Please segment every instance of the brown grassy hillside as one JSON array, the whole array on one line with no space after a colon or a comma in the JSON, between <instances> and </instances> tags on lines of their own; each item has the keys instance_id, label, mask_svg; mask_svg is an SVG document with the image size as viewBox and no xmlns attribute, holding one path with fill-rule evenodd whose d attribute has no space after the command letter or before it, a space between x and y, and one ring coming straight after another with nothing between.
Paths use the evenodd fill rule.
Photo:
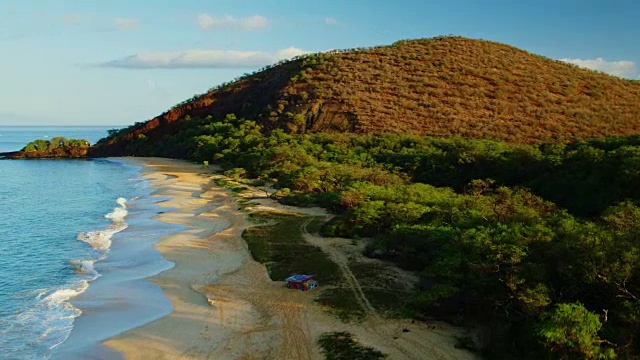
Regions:
<instances>
[{"instance_id":1,"label":"brown grassy hillside","mask_svg":"<svg viewBox=\"0 0 640 360\"><path fill-rule=\"evenodd\" d=\"M564 141L610 135L621 135L640 132L640 82L621 79L528 53L513 47L493 42L456 37L441 37L430 39L399 41L393 45L312 55L269 67L232 83L220 86L199 97L194 98L147 122L133 127L119 139L138 137L140 133L152 137L177 130L184 117L224 116L229 113L256 120L268 128L284 128L291 132L322 131L349 131L361 133L399 132L441 136L458 135L469 138L487 138L518 143L529 143L539 141Z\"/></svg>"}]
</instances>

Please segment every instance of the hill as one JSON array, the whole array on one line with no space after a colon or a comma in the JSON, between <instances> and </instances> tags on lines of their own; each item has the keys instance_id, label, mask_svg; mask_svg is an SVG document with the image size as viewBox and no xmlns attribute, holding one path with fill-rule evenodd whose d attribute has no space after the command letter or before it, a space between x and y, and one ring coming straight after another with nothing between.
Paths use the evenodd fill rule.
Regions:
<instances>
[{"instance_id":1,"label":"hill","mask_svg":"<svg viewBox=\"0 0 640 360\"><path fill-rule=\"evenodd\" d=\"M398 41L392 45L308 55L274 65L212 89L206 93L188 100L146 123L139 123L113 137L99 153L114 154L127 142L134 140L141 134L151 138L175 132L186 117L223 117L229 113L256 121L267 129L282 128L293 133L330 131L364 133L398 132L441 137L458 136L476 139L491 139L517 143L530 143L544 141L567 141L603 136L632 134L640 131L640 82L617 78L532 54L514 47L493 42L456 37L439 37L430 39Z\"/></svg>"},{"instance_id":2,"label":"hill","mask_svg":"<svg viewBox=\"0 0 640 360\"><path fill-rule=\"evenodd\" d=\"M461 339L461 346L477 349L489 359L640 359L640 187L639 84L578 68L494 43L458 37L398 42L391 46L307 56L272 66L200 95L145 123L116 131L91 150L90 156L121 155L163 156L215 162L226 176L248 184L269 186L278 190L271 196L286 204L322 206L336 215L326 223L317 225L322 236L351 238L371 257L383 258L419 275L414 291L403 294L378 293L371 306L392 307L397 314L423 319L435 316L478 327L479 339ZM368 272L349 262L350 271L366 277ZM291 257L268 254L281 261ZM603 138L571 142L596 136Z\"/></svg>"}]
</instances>

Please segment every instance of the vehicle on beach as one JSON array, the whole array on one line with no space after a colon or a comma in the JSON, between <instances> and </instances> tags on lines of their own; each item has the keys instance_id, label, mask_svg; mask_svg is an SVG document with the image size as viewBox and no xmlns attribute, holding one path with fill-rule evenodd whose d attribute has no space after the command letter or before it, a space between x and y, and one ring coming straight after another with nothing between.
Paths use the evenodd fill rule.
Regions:
<instances>
[{"instance_id":1,"label":"vehicle on beach","mask_svg":"<svg viewBox=\"0 0 640 360\"><path fill-rule=\"evenodd\" d=\"M313 275L307 275L297 274L289 277L285 279L287 288L291 289L295 289L303 291L308 291L318 286L318 282L314 278L316 277Z\"/></svg>"}]
</instances>

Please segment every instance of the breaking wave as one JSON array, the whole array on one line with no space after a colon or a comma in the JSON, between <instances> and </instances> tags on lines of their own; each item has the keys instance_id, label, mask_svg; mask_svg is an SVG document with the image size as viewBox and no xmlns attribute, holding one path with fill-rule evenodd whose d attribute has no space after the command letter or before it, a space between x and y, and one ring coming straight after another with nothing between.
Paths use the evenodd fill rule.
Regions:
<instances>
[{"instance_id":1,"label":"breaking wave","mask_svg":"<svg viewBox=\"0 0 640 360\"><path fill-rule=\"evenodd\" d=\"M24 332L25 337L32 336L34 330L41 334L38 339L33 339L24 346L47 346L45 352L48 353L66 340L72 330L74 319L82 314L81 310L71 305L70 300L87 290L91 281L97 279L100 275L94 268L95 263L105 258L110 249L112 238L115 234L127 228L126 217L128 213L125 198L120 198L115 202L119 205L110 212L104 216L112 221L104 230L79 233L77 239L91 245L96 251L96 258L84 260L72 260L68 263L81 278L76 282L57 289L42 289L35 291L33 304L25 311L0 320L0 337L6 332Z\"/></svg>"},{"instance_id":2,"label":"breaking wave","mask_svg":"<svg viewBox=\"0 0 640 360\"><path fill-rule=\"evenodd\" d=\"M119 206L113 209L113 211L105 216L107 218L113 220L106 230L79 233L78 240L88 243L95 249L103 253L103 257L107 253L111 245L111 238L117 233L127 228L127 225L125 219L128 214L126 206L126 199L122 198L118 198L116 202Z\"/></svg>"}]
</instances>

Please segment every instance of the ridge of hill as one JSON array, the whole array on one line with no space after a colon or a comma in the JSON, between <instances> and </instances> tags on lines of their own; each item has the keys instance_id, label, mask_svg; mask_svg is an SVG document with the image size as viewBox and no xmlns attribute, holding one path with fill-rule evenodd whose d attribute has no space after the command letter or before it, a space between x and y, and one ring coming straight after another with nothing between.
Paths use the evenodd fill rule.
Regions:
<instances>
[{"instance_id":1,"label":"ridge of hill","mask_svg":"<svg viewBox=\"0 0 640 360\"><path fill-rule=\"evenodd\" d=\"M475 139L491 139L515 143L566 142L589 138L616 135L626 135L640 132L640 82L618 78L533 54L504 44L460 37L438 37L429 39L403 40L388 46L337 51L302 56L267 67L211 89L206 93L185 101L159 116L114 134L95 151L99 154L111 155L121 152L127 142L135 141L142 135L153 138L176 132L185 119L210 116L221 119L232 112L239 118L253 119L267 129L281 128L293 133L313 132L404 133L442 137L458 136Z\"/></svg>"},{"instance_id":2,"label":"ridge of hill","mask_svg":"<svg viewBox=\"0 0 640 360\"><path fill-rule=\"evenodd\" d=\"M421 277L414 291L403 295L375 292L380 310L390 305L396 313L418 318L435 316L479 327L477 338L461 339L461 346L476 349L490 359L582 358L587 359L640 358L640 188L639 83L585 70L503 45L484 41L446 37L400 42L390 46L304 56L260 70L187 101L150 121L112 132L88 156L125 155L173 157L215 162L226 177L249 184L277 189L269 196L289 205L319 206L336 215L318 228L322 237L349 238L364 247L365 255L390 261ZM594 137L604 138L564 143ZM349 264L354 274L358 264ZM360 269L360 277L371 273Z\"/></svg>"}]
</instances>

